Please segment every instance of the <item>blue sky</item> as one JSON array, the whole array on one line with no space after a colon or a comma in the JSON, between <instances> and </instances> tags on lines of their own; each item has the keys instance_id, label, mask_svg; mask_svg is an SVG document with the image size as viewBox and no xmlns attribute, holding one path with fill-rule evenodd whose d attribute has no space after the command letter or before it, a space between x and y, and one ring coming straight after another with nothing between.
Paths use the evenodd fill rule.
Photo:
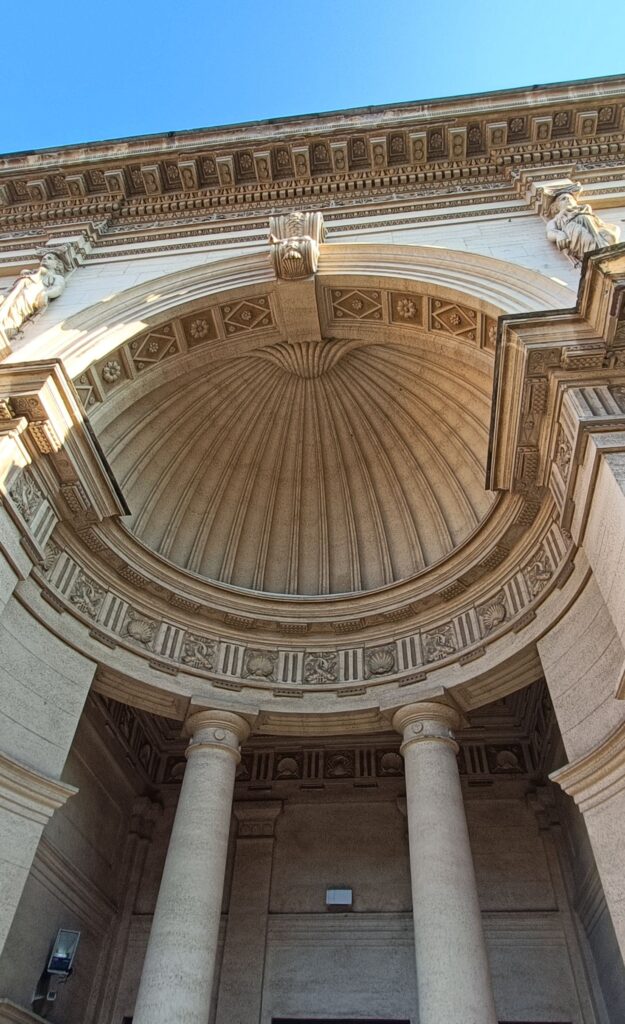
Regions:
<instances>
[{"instance_id":1,"label":"blue sky","mask_svg":"<svg viewBox=\"0 0 625 1024\"><path fill-rule=\"evenodd\" d=\"M19 4L6 2L1 21L4 41L1 78L0 153L108 138L435 97L625 72L625 3L605 5L582 0L521 0L514 3L452 0L334 0L276 0L272 2L169 0L110 0L97 6L76 0L32 0Z\"/></svg>"}]
</instances>

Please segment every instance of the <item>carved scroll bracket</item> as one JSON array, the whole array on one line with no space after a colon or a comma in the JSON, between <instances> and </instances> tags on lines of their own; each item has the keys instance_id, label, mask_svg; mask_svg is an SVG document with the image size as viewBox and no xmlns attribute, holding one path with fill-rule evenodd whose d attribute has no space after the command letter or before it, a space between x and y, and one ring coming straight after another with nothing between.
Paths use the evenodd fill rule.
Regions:
<instances>
[{"instance_id":1,"label":"carved scroll bracket","mask_svg":"<svg viewBox=\"0 0 625 1024\"><path fill-rule=\"evenodd\" d=\"M319 248L325 237L325 230L322 213L316 212L292 212L288 214L270 218L270 231L269 240L273 265L277 277L282 280L299 280L315 274L318 268Z\"/></svg>"}]
</instances>

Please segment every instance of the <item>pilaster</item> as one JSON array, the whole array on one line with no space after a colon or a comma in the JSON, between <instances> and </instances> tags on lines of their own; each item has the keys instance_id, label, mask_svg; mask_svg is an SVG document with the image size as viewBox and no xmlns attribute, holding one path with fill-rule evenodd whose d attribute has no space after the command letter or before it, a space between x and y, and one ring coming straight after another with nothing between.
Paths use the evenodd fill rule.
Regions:
<instances>
[{"instance_id":1,"label":"pilaster","mask_svg":"<svg viewBox=\"0 0 625 1024\"><path fill-rule=\"evenodd\" d=\"M234 813L238 826L233 878L228 911L228 921L220 977L216 1024L244 1024L259 1021L262 1001L267 931L276 821L282 810L282 801L251 801L234 804Z\"/></svg>"},{"instance_id":2,"label":"pilaster","mask_svg":"<svg viewBox=\"0 0 625 1024\"><path fill-rule=\"evenodd\" d=\"M559 784L574 800L584 816L595 858L621 952L625 959L625 879L623 875L623 849L625 845L625 722L622 722L595 748L552 774L551 779Z\"/></svg>"},{"instance_id":3,"label":"pilaster","mask_svg":"<svg viewBox=\"0 0 625 1024\"><path fill-rule=\"evenodd\" d=\"M0 871L2 878L0 905L0 951L3 946L20 898L44 827L56 809L62 806L66 800L77 792L76 788L49 777L0 752Z\"/></svg>"}]
</instances>

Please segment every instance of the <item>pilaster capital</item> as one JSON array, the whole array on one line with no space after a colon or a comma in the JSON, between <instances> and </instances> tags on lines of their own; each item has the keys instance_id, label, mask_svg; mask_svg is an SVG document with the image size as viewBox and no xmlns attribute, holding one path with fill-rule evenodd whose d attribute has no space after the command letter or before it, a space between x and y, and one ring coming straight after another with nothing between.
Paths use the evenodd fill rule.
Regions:
<instances>
[{"instance_id":1,"label":"pilaster capital","mask_svg":"<svg viewBox=\"0 0 625 1024\"><path fill-rule=\"evenodd\" d=\"M268 801L260 800L254 801L234 802L233 812L238 824L238 838L268 838L274 836L275 821L282 811L282 801Z\"/></svg>"},{"instance_id":2,"label":"pilaster capital","mask_svg":"<svg viewBox=\"0 0 625 1024\"><path fill-rule=\"evenodd\" d=\"M135 834L144 839L151 839L156 822L161 815L163 809L160 803L145 796L141 796L134 801L131 811L131 817L130 832Z\"/></svg>"},{"instance_id":3,"label":"pilaster capital","mask_svg":"<svg viewBox=\"0 0 625 1024\"><path fill-rule=\"evenodd\" d=\"M185 723L184 731L190 738L190 742L186 752L187 758L193 753L201 750L212 749L223 749L234 755L238 760L240 756L240 746L247 738L250 732L250 726L247 720L242 716L232 712L214 709L204 709L195 711L188 716Z\"/></svg>"},{"instance_id":4,"label":"pilaster capital","mask_svg":"<svg viewBox=\"0 0 625 1024\"><path fill-rule=\"evenodd\" d=\"M439 741L451 746L457 751L458 747L455 741L453 730L460 725L461 719L459 712L448 704L431 701L425 701L407 705L397 710L394 714L392 720L393 728L403 736L402 754L408 746L415 742L430 741Z\"/></svg>"}]
</instances>

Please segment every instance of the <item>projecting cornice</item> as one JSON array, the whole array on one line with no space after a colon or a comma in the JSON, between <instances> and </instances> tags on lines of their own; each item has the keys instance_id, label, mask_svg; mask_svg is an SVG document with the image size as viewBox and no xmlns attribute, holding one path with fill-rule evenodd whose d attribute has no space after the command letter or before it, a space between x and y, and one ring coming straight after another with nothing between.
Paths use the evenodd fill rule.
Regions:
<instances>
[{"instance_id":1,"label":"projecting cornice","mask_svg":"<svg viewBox=\"0 0 625 1024\"><path fill-rule=\"evenodd\" d=\"M0 217L4 223L85 217L154 214L211 207L253 207L257 202L276 203L291 199L318 207L320 195L353 193L365 196L380 188L417 187L444 181L466 183L499 179L511 170L585 160L620 161L625 153L625 77L611 78L399 105L140 137L8 155L0 159L0 198L5 208Z\"/></svg>"},{"instance_id":2,"label":"projecting cornice","mask_svg":"<svg viewBox=\"0 0 625 1024\"><path fill-rule=\"evenodd\" d=\"M570 521L570 483L573 479L572 467L580 455L577 423L596 420L593 430L625 423L625 400L622 393L625 382L625 243L600 250L585 258L576 308L500 317L492 411L491 446L487 470L487 487L526 495L549 486L566 529ZM567 391L581 387L603 389L607 403L594 410L583 397L566 399Z\"/></svg>"}]
</instances>

